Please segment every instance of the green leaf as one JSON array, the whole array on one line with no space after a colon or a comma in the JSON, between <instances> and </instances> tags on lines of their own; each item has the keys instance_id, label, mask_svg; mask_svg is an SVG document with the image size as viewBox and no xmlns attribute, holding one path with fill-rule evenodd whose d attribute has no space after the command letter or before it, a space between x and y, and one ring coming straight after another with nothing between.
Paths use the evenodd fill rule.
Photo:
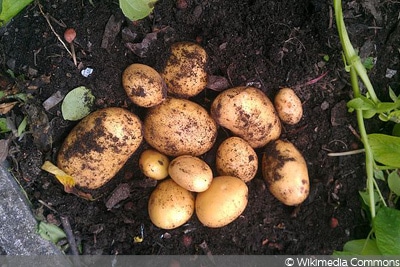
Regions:
<instances>
[{"instance_id":1,"label":"green leaf","mask_svg":"<svg viewBox=\"0 0 400 267\"><path fill-rule=\"evenodd\" d=\"M38 228L38 233L41 237L54 243L55 244L59 241L64 238L66 238L66 235L63 230L56 226L56 225L44 222L40 222Z\"/></svg>"},{"instance_id":2,"label":"green leaf","mask_svg":"<svg viewBox=\"0 0 400 267\"><path fill-rule=\"evenodd\" d=\"M379 180L386 181L384 174L385 173L381 170L374 170L374 177Z\"/></svg>"},{"instance_id":3,"label":"green leaf","mask_svg":"<svg viewBox=\"0 0 400 267\"><path fill-rule=\"evenodd\" d=\"M122 11L127 18L134 21L142 19L146 17L153 11L155 3L158 1L156 0L119 0L119 4Z\"/></svg>"},{"instance_id":4,"label":"green leaf","mask_svg":"<svg viewBox=\"0 0 400 267\"><path fill-rule=\"evenodd\" d=\"M24 118L20 124L19 124L17 132L17 136L19 137L21 136L23 132L25 132L27 125L27 117L24 117Z\"/></svg>"},{"instance_id":5,"label":"green leaf","mask_svg":"<svg viewBox=\"0 0 400 267\"><path fill-rule=\"evenodd\" d=\"M61 106L62 115L65 120L69 120L74 121L82 119L90 113L94 104L95 97L93 95L90 89L83 86L80 86L70 91L65 97Z\"/></svg>"},{"instance_id":6,"label":"green leaf","mask_svg":"<svg viewBox=\"0 0 400 267\"><path fill-rule=\"evenodd\" d=\"M392 121L396 123L400 123L400 110L397 110L390 112L388 116L388 120Z\"/></svg>"},{"instance_id":7,"label":"green leaf","mask_svg":"<svg viewBox=\"0 0 400 267\"><path fill-rule=\"evenodd\" d=\"M12 131L11 130L8 126L7 123L7 119L5 118L0 118L0 133L4 133Z\"/></svg>"},{"instance_id":8,"label":"green leaf","mask_svg":"<svg viewBox=\"0 0 400 267\"><path fill-rule=\"evenodd\" d=\"M7 22L8 22L16 15L29 4L34 0L2 0L0 3L1 4L0 19L0 27L4 26Z\"/></svg>"},{"instance_id":9,"label":"green leaf","mask_svg":"<svg viewBox=\"0 0 400 267\"><path fill-rule=\"evenodd\" d=\"M400 255L400 211L393 208L382 207L377 213L373 221L373 228L375 233L377 246L383 255Z\"/></svg>"},{"instance_id":10,"label":"green leaf","mask_svg":"<svg viewBox=\"0 0 400 267\"><path fill-rule=\"evenodd\" d=\"M396 170L392 172L388 175L388 185L390 190L398 196L400 196L400 177L398 171L399 170Z\"/></svg>"},{"instance_id":11,"label":"green leaf","mask_svg":"<svg viewBox=\"0 0 400 267\"><path fill-rule=\"evenodd\" d=\"M363 201L366 206L370 207L370 200L369 202L370 197L368 191L359 191L359 193ZM376 191L374 191L375 206L378 203L380 198L378 192Z\"/></svg>"},{"instance_id":12,"label":"green leaf","mask_svg":"<svg viewBox=\"0 0 400 267\"><path fill-rule=\"evenodd\" d=\"M374 109L375 105L373 101L364 96L360 96L349 101L347 104L348 107L351 108L359 110L369 110Z\"/></svg>"},{"instance_id":13,"label":"green leaf","mask_svg":"<svg viewBox=\"0 0 400 267\"><path fill-rule=\"evenodd\" d=\"M398 100L398 98L392 88L389 86L388 91L389 89L389 95L392 101L394 102Z\"/></svg>"},{"instance_id":14,"label":"green leaf","mask_svg":"<svg viewBox=\"0 0 400 267\"><path fill-rule=\"evenodd\" d=\"M344 245L343 250L342 252L336 251L335 251L333 255L381 255L381 253L379 250L375 240L369 239L360 239L356 240L353 240L349 241Z\"/></svg>"},{"instance_id":15,"label":"green leaf","mask_svg":"<svg viewBox=\"0 0 400 267\"><path fill-rule=\"evenodd\" d=\"M400 123L396 123L393 128L392 131L392 135L395 136L400 137Z\"/></svg>"},{"instance_id":16,"label":"green leaf","mask_svg":"<svg viewBox=\"0 0 400 267\"><path fill-rule=\"evenodd\" d=\"M382 134L369 134L368 139L370 146L372 150L373 156L376 161L387 166L398 168L400 168L400 137L393 136Z\"/></svg>"},{"instance_id":17,"label":"green leaf","mask_svg":"<svg viewBox=\"0 0 400 267\"><path fill-rule=\"evenodd\" d=\"M370 70L374 67L374 58L372 57L367 57L363 62L363 66L364 64L365 69Z\"/></svg>"}]
</instances>

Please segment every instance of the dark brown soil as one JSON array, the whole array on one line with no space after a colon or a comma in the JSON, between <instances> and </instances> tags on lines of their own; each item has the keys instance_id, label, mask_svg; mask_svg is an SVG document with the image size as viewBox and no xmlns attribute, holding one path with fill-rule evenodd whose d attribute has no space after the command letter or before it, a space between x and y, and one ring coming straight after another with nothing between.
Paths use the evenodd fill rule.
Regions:
<instances>
[{"instance_id":1,"label":"dark brown soil","mask_svg":"<svg viewBox=\"0 0 400 267\"><path fill-rule=\"evenodd\" d=\"M47 23L37 4L32 4L5 28L1 29L0 44L2 71L12 70L15 75L25 77L17 83L19 90L32 96L27 105L18 107L4 116L12 116L17 125L28 114L28 133L11 143L8 160L12 163L12 171L26 192L39 218L58 224L62 215L67 217L83 254L229 254L329 254L342 248L344 243L350 239L366 237L369 229L368 220L363 216L358 191L365 187L363 156L329 157L326 153L351 150L361 146L356 134L357 128L355 115L347 112L346 103L351 97L348 76L343 67L341 51L330 1L316 0L297 1L227 0L201 1L195 0L159 1L150 17L135 23L125 21L115 1L94 1L94 6L85 0L55 1L42 0L43 11L49 15L54 31L62 36L65 29L57 21L77 30L75 45L78 56L79 68L75 67L72 60ZM249 184L249 203L243 214L232 223L219 229L212 229L202 226L195 216L185 225L173 230L162 230L152 225L147 213L147 200L155 185L146 180L138 169L137 155L148 145L144 144L115 178L103 188L92 193L98 198L94 201L88 201L66 193L55 177L39 169L45 160L55 161L58 149L68 133L76 123L62 120L60 104L45 112L41 104L58 90L63 96L73 88L83 85L91 89L96 98L96 109L112 106L124 107L143 117L146 111L137 107L128 100L121 85L121 73L129 64L137 62L147 64L158 70L162 69L170 45L178 41L190 41L200 43L209 54L208 74L226 77L230 86L249 85L260 87L271 99L280 87L292 87L303 101L304 115L300 123L294 126L285 126L282 137L294 143L303 154L308 164L311 187L309 198L300 207L287 207L280 203L268 192L260 173ZM399 4L394 1L372 1L376 10L368 8L366 2L346 1L343 5L351 39L364 56L377 57L377 64L370 73L374 83L384 97L389 84L398 94L400 89L397 75L390 79L385 77L386 69L399 69L398 45L400 37L398 18ZM118 203L105 206L114 188L125 183L129 185L130 197ZM108 35L108 45L101 46L107 23L112 15L121 25L113 35ZM208 89L192 100L208 108L218 92ZM132 52L133 43L139 43L151 32L158 32L146 50ZM215 148L202 157L213 166ZM79 71L87 67L94 68L93 74L86 78ZM136 244L133 238L139 236L143 225L144 241ZM381 131L378 124L371 121L368 126L374 131ZM221 130L219 138L227 138L228 132ZM137 37L126 35L127 31L136 33ZM330 56L328 62L323 59L324 55ZM257 149L259 157L264 149Z\"/></svg>"}]
</instances>

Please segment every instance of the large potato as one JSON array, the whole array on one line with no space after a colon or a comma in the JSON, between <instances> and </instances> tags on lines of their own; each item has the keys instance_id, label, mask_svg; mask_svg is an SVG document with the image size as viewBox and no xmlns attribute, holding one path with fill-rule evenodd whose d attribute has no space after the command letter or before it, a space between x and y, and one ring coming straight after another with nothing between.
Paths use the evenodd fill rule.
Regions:
<instances>
[{"instance_id":1,"label":"large potato","mask_svg":"<svg viewBox=\"0 0 400 267\"><path fill-rule=\"evenodd\" d=\"M131 101L136 104L142 107L149 107L154 106L162 102L167 96L167 90L166 85L162 77L156 70L149 66L143 64L139 64L135 63L137 64L132 64L125 69L122 75L122 85Z\"/></svg>"},{"instance_id":2,"label":"large potato","mask_svg":"<svg viewBox=\"0 0 400 267\"><path fill-rule=\"evenodd\" d=\"M210 186L206 191L198 193L195 203L195 208L196 214L201 223L212 228L222 227L230 223L240 216L247 206L248 200L248 187L241 179L231 176L220 176L214 178Z\"/></svg>"},{"instance_id":3,"label":"large potato","mask_svg":"<svg viewBox=\"0 0 400 267\"><path fill-rule=\"evenodd\" d=\"M172 45L171 48L171 53L168 59L165 67L161 74L165 80L168 87L168 93L180 97L186 98L197 95L199 93L207 86L207 75L206 71L207 55L206 51L200 46L194 43L186 42L180 42Z\"/></svg>"},{"instance_id":4,"label":"large potato","mask_svg":"<svg viewBox=\"0 0 400 267\"><path fill-rule=\"evenodd\" d=\"M98 110L90 114L78 123L69 134L63 143L58 154L57 163L58 167L66 173L75 178L75 181L78 186L90 189L95 189L100 187L109 181L118 172L128 159L137 149L142 141L142 124L139 118L134 114L122 108L112 107Z\"/></svg>"},{"instance_id":5,"label":"large potato","mask_svg":"<svg viewBox=\"0 0 400 267\"><path fill-rule=\"evenodd\" d=\"M219 175L228 175L237 177L241 179L245 182L248 182L253 179L257 172L258 168L258 158L256 153L254 150L246 141L239 137L230 137L222 142L218 148L216 156L216 169Z\"/></svg>"},{"instance_id":6,"label":"large potato","mask_svg":"<svg viewBox=\"0 0 400 267\"><path fill-rule=\"evenodd\" d=\"M179 227L188 221L194 212L195 199L193 194L180 186L171 179L166 179L158 185L151 194L148 203L148 213L153 224L162 229L171 229Z\"/></svg>"},{"instance_id":7,"label":"large potato","mask_svg":"<svg viewBox=\"0 0 400 267\"><path fill-rule=\"evenodd\" d=\"M207 163L200 159L200 158L188 155L182 155L172 160L169 166L168 171L170 177L178 184L184 188L190 191L195 192L202 192L208 189L211 183L213 178L213 174L211 169Z\"/></svg>"},{"instance_id":8,"label":"large potato","mask_svg":"<svg viewBox=\"0 0 400 267\"><path fill-rule=\"evenodd\" d=\"M244 139L254 148L262 147L269 142L278 138L281 133L281 124L273 105L269 98L258 88L241 86L232 88L224 91L218 95L212 103L211 112L212 116L218 124L228 129L234 134Z\"/></svg>"},{"instance_id":9,"label":"large potato","mask_svg":"<svg viewBox=\"0 0 400 267\"><path fill-rule=\"evenodd\" d=\"M283 203L289 206L299 205L306 199L309 193L309 179L307 165L302 155L290 141L277 140L271 142L266 146L262 161L262 170L263 176L267 183L270 191L275 197Z\"/></svg>"},{"instance_id":10,"label":"large potato","mask_svg":"<svg viewBox=\"0 0 400 267\"><path fill-rule=\"evenodd\" d=\"M157 150L169 156L174 156L187 155L198 156L208 151L213 145L216 139L217 131L217 126L215 122L204 108L194 102L184 99L168 98L163 103L149 109L146 117L144 120L144 137L147 142Z\"/></svg>"}]
</instances>

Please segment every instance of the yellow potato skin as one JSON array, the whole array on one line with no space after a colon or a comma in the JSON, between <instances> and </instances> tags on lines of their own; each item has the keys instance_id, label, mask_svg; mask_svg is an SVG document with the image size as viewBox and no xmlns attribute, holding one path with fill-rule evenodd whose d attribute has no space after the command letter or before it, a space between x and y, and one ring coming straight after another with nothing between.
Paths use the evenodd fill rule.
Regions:
<instances>
[{"instance_id":1,"label":"yellow potato skin","mask_svg":"<svg viewBox=\"0 0 400 267\"><path fill-rule=\"evenodd\" d=\"M173 229L182 225L188 221L194 212L195 199L193 194L180 186L171 179L167 179L159 183L151 194L148 203L148 210L149 216L153 224L162 229Z\"/></svg>"},{"instance_id":2,"label":"yellow potato skin","mask_svg":"<svg viewBox=\"0 0 400 267\"><path fill-rule=\"evenodd\" d=\"M156 105L160 103L166 99L167 95L167 88L165 83L162 77L156 70L149 66L142 64L135 63L128 66L124 71L122 75L122 85L131 101L137 105L143 107L151 107Z\"/></svg>"},{"instance_id":3,"label":"yellow potato skin","mask_svg":"<svg viewBox=\"0 0 400 267\"><path fill-rule=\"evenodd\" d=\"M198 94L207 86L207 77L206 66L208 57L206 52L202 47L197 44L189 42L180 42L172 44L171 48L171 53L161 74L165 81L168 87L168 93L177 97L188 98Z\"/></svg>"},{"instance_id":4,"label":"yellow potato skin","mask_svg":"<svg viewBox=\"0 0 400 267\"><path fill-rule=\"evenodd\" d=\"M139 159L139 167L145 176L149 177L149 178L157 180L161 180L167 177L168 175L168 167L170 162L168 157L161 153L155 150L151 149L146 149L148 150L143 151Z\"/></svg>"},{"instance_id":5,"label":"yellow potato skin","mask_svg":"<svg viewBox=\"0 0 400 267\"><path fill-rule=\"evenodd\" d=\"M98 110L90 114L78 123L72 130L64 141L58 153L57 163L58 167L68 174L75 178L76 184L80 187L90 189L97 189L106 183L115 176L129 158L137 149L140 145L142 141L142 124L139 118L134 114L122 108L113 107Z\"/></svg>"},{"instance_id":6,"label":"yellow potato skin","mask_svg":"<svg viewBox=\"0 0 400 267\"><path fill-rule=\"evenodd\" d=\"M190 100L173 98L168 98L159 105L149 109L144 121L144 137L147 143L157 150L166 155L171 156L189 155L196 156L202 155L212 147L216 139L217 133L217 126L215 122L204 108Z\"/></svg>"},{"instance_id":7,"label":"yellow potato skin","mask_svg":"<svg viewBox=\"0 0 400 267\"><path fill-rule=\"evenodd\" d=\"M170 177L178 184L184 188L190 191L195 192L202 192L208 189L211 183L213 178L213 174L211 169L208 164L199 158L193 156L187 155L182 155L172 160L169 166L168 171Z\"/></svg>"},{"instance_id":8,"label":"yellow potato skin","mask_svg":"<svg viewBox=\"0 0 400 267\"><path fill-rule=\"evenodd\" d=\"M297 149L291 142L282 140L277 140L271 142L266 146L262 161L262 170L263 176L268 185L270 192L280 201L286 205L291 206L299 205L308 197L309 191L309 179L307 165L305 159Z\"/></svg>"},{"instance_id":9,"label":"yellow potato skin","mask_svg":"<svg viewBox=\"0 0 400 267\"><path fill-rule=\"evenodd\" d=\"M254 150L246 141L239 137L230 137L222 142L218 148L216 155L216 169L219 175L226 175L233 176L237 177L241 179L245 182L251 181L255 176L257 172L258 168L258 158L256 153Z\"/></svg>"},{"instance_id":10,"label":"yellow potato skin","mask_svg":"<svg viewBox=\"0 0 400 267\"><path fill-rule=\"evenodd\" d=\"M301 101L292 88L281 88L278 92L274 99L274 105L279 117L281 121L287 124L292 125L297 124L301 119L303 114L303 110Z\"/></svg>"},{"instance_id":11,"label":"yellow potato skin","mask_svg":"<svg viewBox=\"0 0 400 267\"><path fill-rule=\"evenodd\" d=\"M240 216L247 206L248 200L248 187L241 179L231 176L219 176L214 178L209 188L205 191L197 194L195 206L196 215L202 224L208 227L215 228L222 227L230 223Z\"/></svg>"},{"instance_id":12,"label":"yellow potato skin","mask_svg":"<svg viewBox=\"0 0 400 267\"><path fill-rule=\"evenodd\" d=\"M228 89L220 93L213 102L211 108L211 115L219 125L228 129L235 135L240 137L249 143L252 148L262 147L269 142L278 138L281 133L281 124L279 118L271 101L260 89L253 87L240 86Z\"/></svg>"}]
</instances>

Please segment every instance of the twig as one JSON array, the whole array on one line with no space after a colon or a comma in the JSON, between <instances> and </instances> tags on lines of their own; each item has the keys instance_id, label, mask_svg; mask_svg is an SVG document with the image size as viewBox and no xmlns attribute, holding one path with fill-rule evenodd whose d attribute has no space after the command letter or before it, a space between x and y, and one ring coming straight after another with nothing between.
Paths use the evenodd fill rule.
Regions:
<instances>
[{"instance_id":1,"label":"twig","mask_svg":"<svg viewBox=\"0 0 400 267\"><path fill-rule=\"evenodd\" d=\"M48 15L44 13L42 5L37 1L38 2L36 2L38 6L41 13L46 20L48 24L51 29L51 30L55 35L57 38L61 43L70 55L72 58L72 52L70 51L65 43L60 36L54 29L51 23Z\"/></svg>"},{"instance_id":2,"label":"twig","mask_svg":"<svg viewBox=\"0 0 400 267\"><path fill-rule=\"evenodd\" d=\"M67 237L68 242L71 248L71 251L72 255L79 255L79 254L76 243L74 234L73 234L72 230L68 217L64 216L60 216L61 222L63 226L65 233Z\"/></svg>"}]
</instances>

